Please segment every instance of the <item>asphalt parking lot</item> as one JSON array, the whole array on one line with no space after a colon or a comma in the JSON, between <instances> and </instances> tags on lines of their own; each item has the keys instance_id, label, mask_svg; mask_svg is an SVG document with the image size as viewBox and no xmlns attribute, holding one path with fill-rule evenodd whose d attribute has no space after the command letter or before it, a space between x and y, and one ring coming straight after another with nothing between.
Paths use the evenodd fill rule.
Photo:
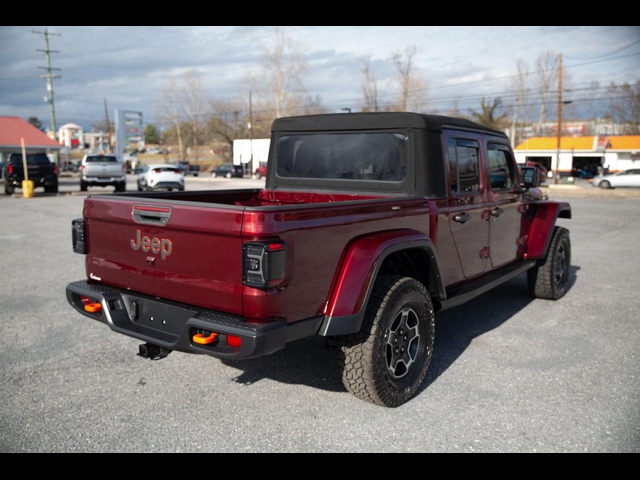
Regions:
<instances>
[{"instance_id":1,"label":"asphalt parking lot","mask_svg":"<svg viewBox=\"0 0 640 480\"><path fill-rule=\"evenodd\" d=\"M67 283L84 278L83 258L71 252L70 220L81 216L83 195L38 196L34 199L0 198L2 221L0 239L0 452L81 452L106 451L177 452L204 451L237 452L290 451L469 452L640 452L640 256L636 245L640 236L640 200L571 199L574 219L560 222L571 230L573 249L572 287L565 298L555 303L530 298L523 275L470 303L438 315L434 354L424 390L412 401L394 411L359 402L342 388L333 352L325 349L323 339L311 338L290 344L284 351L256 360L234 362L176 353L157 363L136 357L138 341L115 334L106 327L71 311L63 293ZM188 181L188 189L261 186L256 180Z\"/></svg>"}]
</instances>

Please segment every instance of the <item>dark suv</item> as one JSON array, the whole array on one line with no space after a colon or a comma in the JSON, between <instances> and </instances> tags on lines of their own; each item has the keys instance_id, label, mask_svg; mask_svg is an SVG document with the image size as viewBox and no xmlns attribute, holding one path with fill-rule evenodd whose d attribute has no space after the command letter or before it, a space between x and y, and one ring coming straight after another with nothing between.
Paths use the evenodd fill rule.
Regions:
<instances>
[{"instance_id":1,"label":"dark suv","mask_svg":"<svg viewBox=\"0 0 640 480\"><path fill-rule=\"evenodd\" d=\"M56 165L49 160L48 156L44 153L27 154L27 159L28 179L34 182L34 188L43 187L46 193L58 193L58 169ZM14 193L16 187L21 188L23 179L25 180L23 161L21 153L12 153L9 157L3 169L3 176L5 179L5 194L10 195Z\"/></svg>"},{"instance_id":2,"label":"dark suv","mask_svg":"<svg viewBox=\"0 0 640 480\"><path fill-rule=\"evenodd\" d=\"M224 177L229 179L233 177L242 178L243 176L243 171L242 167L231 164L222 164L212 170L211 175L213 178L220 177Z\"/></svg>"}]
</instances>

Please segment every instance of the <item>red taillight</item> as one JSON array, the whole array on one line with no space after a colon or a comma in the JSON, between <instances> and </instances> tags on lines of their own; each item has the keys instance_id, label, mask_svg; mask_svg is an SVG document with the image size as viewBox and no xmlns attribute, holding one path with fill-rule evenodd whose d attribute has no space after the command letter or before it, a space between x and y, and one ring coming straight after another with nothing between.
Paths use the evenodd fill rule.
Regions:
<instances>
[{"instance_id":1,"label":"red taillight","mask_svg":"<svg viewBox=\"0 0 640 480\"><path fill-rule=\"evenodd\" d=\"M229 335L227 335L227 345L230 347L241 347L242 345L242 341L240 337Z\"/></svg>"},{"instance_id":2,"label":"red taillight","mask_svg":"<svg viewBox=\"0 0 640 480\"><path fill-rule=\"evenodd\" d=\"M53 164L53 171L56 176L58 175L58 168L56 164Z\"/></svg>"},{"instance_id":3,"label":"red taillight","mask_svg":"<svg viewBox=\"0 0 640 480\"><path fill-rule=\"evenodd\" d=\"M13 167L14 166L10 165L8 167L8 173L9 175L13 174Z\"/></svg>"},{"instance_id":4,"label":"red taillight","mask_svg":"<svg viewBox=\"0 0 640 480\"><path fill-rule=\"evenodd\" d=\"M87 173L87 166L85 165L83 166L82 167L82 173L85 174Z\"/></svg>"},{"instance_id":5,"label":"red taillight","mask_svg":"<svg viewBox=\"0 0 640 480\"><path fill-rule=\"evenodd\" d=\"M126 173L126 166L124 163L122 167L122 172L125 173Z\"/></svg>"}]
</instances>

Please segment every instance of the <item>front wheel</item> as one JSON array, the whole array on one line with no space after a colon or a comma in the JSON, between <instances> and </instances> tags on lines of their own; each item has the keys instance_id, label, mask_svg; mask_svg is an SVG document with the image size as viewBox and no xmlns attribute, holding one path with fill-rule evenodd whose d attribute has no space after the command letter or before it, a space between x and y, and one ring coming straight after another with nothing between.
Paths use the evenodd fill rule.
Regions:
<instances>
[{"instance_id":1,"label":"front wheel","mask_svg":"<svg viewBox=\"0 0 640 480\"><path fill-rule=\"evenodd\" d=\"M433 350L435 331L435 319L433 305L429 294L423 284L412 278L389 275L383 275L377 279L368 304L361 331L357 334L337 338L340 348L340 363L343 374L343 382L348 391L361 399L378 405L395 408L411 400L424 381Z\"/></svg>"},{"instance_id":2,"label":"front wheel","mask_svg":"<svg viewBox=\"0 0 640 480\"><path fill-rule=\"evenodd\" d=\"M231 179L232 178L232 174L231 173L227 173L226 176L227 179Z\"/></svg>"},{"instance_id":3,"label":"front wheel","mask_svg":"<svg viewBox=\"0 0 640 480\"><path fill-rule=\"evenodd\" d=\"M569 283L571 260L571 245L569 231L561 227L556 227L553 236L546 258L535 267L528 271L528 283L531 293L537 298L552 300L556 300L562 298L565 294Z\"/></svg>"},{"instance_id":4,"label":"front wheel","mask_svg":"<svg viewBox=\"0 0 640 480\"><path fill-rule=\"evenodd\" d=\"M605 180L603 180L599 185L600 188L603 189L611 189L612 187L610 182Z\"/></svg>"}]
</instances>

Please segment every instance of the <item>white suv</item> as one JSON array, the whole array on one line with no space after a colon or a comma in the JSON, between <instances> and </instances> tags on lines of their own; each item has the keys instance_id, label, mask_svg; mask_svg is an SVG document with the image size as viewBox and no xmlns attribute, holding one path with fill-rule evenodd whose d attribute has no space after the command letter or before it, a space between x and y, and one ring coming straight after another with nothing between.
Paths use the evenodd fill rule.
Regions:
<instances>
[{"instance_id":1,"label":"white suv","mask_svg":"<svg viewBox=\"0 0 640 480\"><path fill-rule=\"evenodd\" d=\"M177 166L162 164L158 165L151 165L143 166L138 177L138 191L150 191L158 189L168 189L169 192L175 189L180 191L184 191L184 175Z\"/></svg>"}]
</instances>

